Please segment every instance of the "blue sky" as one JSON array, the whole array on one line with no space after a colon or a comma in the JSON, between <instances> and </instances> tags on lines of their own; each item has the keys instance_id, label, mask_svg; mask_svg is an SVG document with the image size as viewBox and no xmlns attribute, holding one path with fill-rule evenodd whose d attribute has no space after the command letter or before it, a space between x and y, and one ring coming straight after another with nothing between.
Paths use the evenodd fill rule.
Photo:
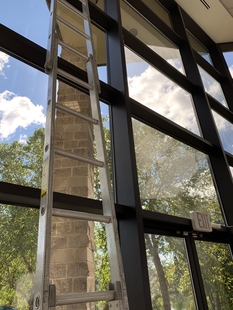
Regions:
<instances>
[{"instance_id":1,"label":"blue sky","mask_svg":"<svg viewBox=\"0 0 233 310\"><path fill-rule=\"evenodd\" d=\"M45 120L45 115L47 91L47 86L48 80L47 75L1 52L0 53L0 140L10 142L14 140L24 141L27 137L33 133L36 128L44 126ZM46 48L47 44L48 29L49 23L49 12L45 0L20 0L5 0L1 3L0 18L0 23L6 26L38 44ZM99 75L100 79L106 82L106 68L102 66L99 70ZM106 106L102 104L104 116L108 114L108 110Z\"/></svg>"}]
</instances>

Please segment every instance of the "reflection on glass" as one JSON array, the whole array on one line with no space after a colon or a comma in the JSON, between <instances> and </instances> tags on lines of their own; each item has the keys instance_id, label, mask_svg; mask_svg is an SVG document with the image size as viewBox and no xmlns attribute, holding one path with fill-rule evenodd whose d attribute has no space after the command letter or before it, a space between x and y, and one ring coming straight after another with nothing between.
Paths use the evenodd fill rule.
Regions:
<instances>
[{"instance_id":1,"label":"reflection on glass","mask_svg":"<svg viewBox=\"0 0 233 310\"><path fill-rule=\"evenodd\" d=\"M3 25L22 35L27 38L36 43L46 48L47 46L48 33L49 17L49 10L45 0L24 0L20 1L10 0L1 0L0 20Z\"/></svg>"},{"instance_id":2,"label":"reflection on glass","mask_svg":"<svg viewBox=\"0 0 233 310\"><path fill-rule=\"evenodd\" d=\"M209 309L227 310L231 310L233 307L233 298L232 300L233 290L232 278L233 270L233 264L232 257L230 253L229 248L227 244L220 244L201 241L195 241L202 275L202 276Z\"/></svg>"},{"instance_id":3,"label":"reflection on glass","mask_svg":"<svg viewBox=\"0 0 233 310\"><path fill-rule=\"evenodd\" d=\"M169 26L172 27L171 21L170 18L168 11L163 7L162 6L159 2L160 1L154 0L142 0L142 2L143 2L157 15Z\"/></svg>"},{"instance_id":4,"label":"reflection on glass","mask_svg":"<svg viewBox=\"0 0 233 310\"><path fill-rule=\"evenodd\" d=\"M152 110L166 117L181 126L193 132L198 135L200 134L193 106L191 95L184 90L142 59L125 47L125 52L127 64L127 69L129 93L130 97L131 97Z\"/></svg>"},{"instance_id":5,"label":"reflection on glass","mask_svg":"<svg viewBox=\"0 0 233 310\"><path fill-rule=\"evenodd\" d=\"M183 309L196 309L194 299L189 272L187 259L184 246L184 243L182 239L157 235L153 235L145 234L146 250L149 275L152 304L152 310L161 309L172 309L176 310Z\"/></svg>"},{"instance_id":6,"label":"reflection on glass","mask_svg":"<svg viewBox=\"0 0 233 310\"><path fill-rule=\"evenodd\" d=\"M209 167L207 156L191 147L180 142L140 122L134 119L132 121L136 156L139 186L142 208L153 211L156 211L182 217L189 217L189 211L200 211L210 214L211 222L219 223L223 223L219 205Z\"/></svg>"},{"instance_id":7,"label":"reflection on glass","mask_svg":"<svg viewBox=\"0 0 233 310\"><path fill-rule=\"evenodd\" d=\"M228 121L217 113L213 111L212 110L213 115L218 131L223 147L225 150L226 151L232 154L233 154L233 124Z\"/></svg>"},{"instance_id":8,"label":"reflection on glass","mask_svg":"<svg viewBox=\"0 0 233 310\"><path fill-rule=\"evenodd\" d=\"M15 307L18 310L27 310L32 309L33 285L36 262L37 238L38 214L38 210L27 208L0 204L0 228L1 232L0 245L0 305L11 306Z\"/></svg>"},{"instance_id":9,"label":"reflection on glass","mask_svg":"<svg viewBox=\"0 0 233 310\"><path fill-rule=\"evenodd\" d=\"M222 89L220 84L204 70L199 66L198 67L201 77L205 90L208 94L218 101L223 105L226 107L227 107L227 105Z\"/></svg>"},{"instance_id":10,"label":"reflection on glass","mask_svg":"<svg viewBox=\"0 0 233 310\"><path fill-rule=\"evenodd\" d=\"M231 75L233 79L233 52L226 52L224 53L223 54L223 55L227 64L228 67Z\"/></svg>"},{"instance_id":11,"label":"reflection on glass","mask_svg":"<svg viewBox=\"0 0 233 310\"><path fill-rule=\"evenodd\" d=\"M163 58L170 64L185 75L179 49L174 45L160 33L157 29L153 27L143 18L134 10L129 7L125 2L121 1L121 12L123 27L125 28L151 49Z\"/></svg>"},{"instance_id":12,"label":"reflection on glass","mask_svg":"<svg viewBox=\"0 0 233 310\"><path fill-rule=\"evenodd\" d=\"M93 3L98 7L103 10L104 10L104 6L105 0L91 0L92 4Z\"/></svg>"},{"instance_id":13,"label":"reflection on glass","mask_svg":"<svg viewBox=\"0 0 233 310\"><path fill-rule=\"evenodd\" d=\"M82 55L87 56L86 38L76 31L86 32L84 30L84 20L72 11L68 9L60 3L58 5L58 16L65 22L59 21L58 24L58 33L61 46L59 46L58 55L67 61L80 68L83 70L86 70L86 59L81 57ZM97 26L92 25L92 30L93 40L97 66L106 67L106 52L105 35L103 31L96 27ZM102 73L104 73L102 78L106 81L106 70ZM64 44L68 45L68 48L65 47ZM71 28L75 26L75 29ZM68 49L69 48L73 50Z\"/></svg>"},{"instance_id":14,"label":"reflection on glass","mask_svg":"<svg viewBox=\"0 0 233 310\"><path fill-rule=\"evenodd\" d=\"M191 45L193 49L197 51L202 57L212 65L211 57L210 56L209 52L195 37L188 31L187 30L187 35Z\"/></svg>"},{"instance_id":15,"label":"reflection on glass","mask_svg":"<svg viewBox=\"0 0 233 310\"><path fill-rule=\"evenodd\" d=\"M1 52L0 57L3 60L0 75L0 150L0 180L5 182L34 187L40 187L41 170L43 149L45 114L45 109L47 90L47 76L39 71Z\"/></svg>"}]
</instances>

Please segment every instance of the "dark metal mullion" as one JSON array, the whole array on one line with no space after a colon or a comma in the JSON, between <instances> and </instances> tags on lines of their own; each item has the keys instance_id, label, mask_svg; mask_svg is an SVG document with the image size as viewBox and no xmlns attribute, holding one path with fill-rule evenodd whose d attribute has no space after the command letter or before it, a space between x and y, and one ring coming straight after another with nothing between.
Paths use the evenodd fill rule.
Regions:
<instances>
[{"instance_id":1,"label":"dark metal mullion","mask_svg":"<svg viewBox=\"0 0 233 310\"><path fill-rule=\"evenodd\" d=\"M210 95L206 94L211 108L216 112L226 119L227 120L232 123L233 123L233 111L232 113L229 109L222 105L222 104L212 97Z\"/></svg>"},{"instance_id":2,"label":"dark metal mullion","mask_svg":"<svg viewBox=\"0 0 233 310\"><path fill-rule=\"evenodd\" d=\"M208 310L208 307L206 298L204 292L205 292L204 288L203 279L202 281L201 271L198 258L194 240L193 241L193 237L189 235L189 236L185 237L185 242L186 250L188 258L189 265L192 282L194 290L194 294L197 306L199 310Z\"/></svg>"},{"instance_id":3,"label":"dark metal mullion","mask_svg":"<svg viewBox=\"0 0 233 310\"><path fill-rule=\"evenodd\" d=\"M176 9L173 9L173 13L172 16L174 25L177 31L183 39L184 42L180 49L187 75L190 80L197 87L193 93L193 99L200 125L204 138L214 145L213 149L209 154L211 165L221 202L222 211L225 217L226 222L229 226L233 224L233 210L232 206L233 196L233 187L232 178L229 169L224 150L223 150L210 108L205 91L204 91L201 78L195 60L192 49L189 44L186 31L180 9L180 8L176 3Z\"/></svg>"},{"instance_id":4,"label":"dark metal mullion","mask_svg":"<svg viewBox=\"0 0 233 310\"><path fill-rule=\"evenodd\" d=\"M229 165L233 167L233 155L227 152L226 153L226 157L228 161Z\"/></svg>"},{"instance_id":5,"label":"dark metal mullion","mask_svg":"<svg viewBox=\"0 0 233 310\"><path fill-rule=\"evenodd\" d=\"M115 20L115 24L107 33L107 63L109 83L121 93L121 98L112 98L112 103L110 112L111 128L111 133L113 148L112 154L113 158L114 186L116 203L125 205L133 211L127 214L129 215L119 218L119 230L122 253L123 262L130 309L148 310L152 309L150 291L144 235L143 219L138 187L136 163L134 147L130 104L128 94L127 80L125 58L124 53L123 36L121 24L120 9L118 0L105 0L105 6L106 12Z\"/></svg>"},{"instance_id":6,"label":"dark metal mullion","mask_svg":"<svg viewBox=\"0 0 233 310\"><path fill-rule=\"evenodd\" d=\"M211 48L213 41L203 30L185 11L181 8L180 8L184 22L186 28L201 42L201 44L209 50Z\"/></svg>"},{"instance_id":7,"label":"dark metal mullion","mask_svg":"<svg viewBox=\"0 0 233 310\"><path fill-rule=\"evenodd\" d=\"M214 67L200 55L197 51L193 50L193 52L196 62L210 75L217 81L220 83L222 82L223 78L221 74L217 71L215 67Z\"/></svg>"},{"instance_id":8,"label":"dark metal mullion","mask_svg":"<svg viewBox=\"0 0 233 310\"><path fill-rule=\"evenodd\" d=\"M181 9L185 24L192 34L197 37L198 40L205 46L206 46L209 51L213 64L217 71L221 74L222 78L219 80L217 79L219 83L221 83L222 88L226 99L228 103L229 108L233 111L233 104L232 100L233 90L233 81L230 74L220 47L202 30L200 26L196 24L186 12L182 9ZM214 79L215 78L217 77L213 75Z\"/></svg>"},{"instance_id":9,"label":"dark metal mullion","mask_svg":"<svg viewBox=\"0 0 233 310\"><path fill-rule=\"evenodd\" d=\"M222 89L226 99L229 108L233 113L233 103L232 99L233 95L233 81L223 55L219 47L214 43L213 43L211 47L210 52L211 58L216 69L220 72L223 77L221 84Z\"/></svg>"},{"instance_id":10,"label":"dark metal mullion","mask_svg":"<svg viewBox=\"0 0 233 310\"><path fill-rule=\"evenodd\" d=\"M225 43L219 43L218 45L221 51L224 52L232 52L233 50L233 42L229 42Z\"/></svg>"}]
</instances>

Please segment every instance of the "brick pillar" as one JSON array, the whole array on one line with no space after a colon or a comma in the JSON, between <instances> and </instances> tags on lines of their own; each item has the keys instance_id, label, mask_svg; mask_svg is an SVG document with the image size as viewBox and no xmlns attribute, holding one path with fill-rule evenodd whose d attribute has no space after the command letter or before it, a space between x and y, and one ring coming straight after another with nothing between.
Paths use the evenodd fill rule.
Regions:
<instances>
[{"instance_id":1,"label":"brick pillar","mask_svg":"<svg viewBox=\"0 0 233 310\"><path fill-rule=\"evenodd\" d=\"M94 226L93 222L75 220L56 217L57 218L53 218L52 234L51 273L51 278L57 289L57 293L86 292L95 290L93 252L95 248L94 241ZM55 158L54 185L54 191L79 196L93 198L94 178L93 166L82 162L63 157L57 156ZM88 122L61 111L57 111L56 122L56 147L84 156L93 157L93 128ZM63 83L59 82L58 89L58 102L66 106L89 116L91 113L89 96ZM84 66L83 60L76 57L67 51L63 50L62 57L80 67ZM92 302L87 304L73 305L57 307L57 310L90 309L94 309ZM78 49L83 53L86 48Z\"/></svg>"}]
</instances>

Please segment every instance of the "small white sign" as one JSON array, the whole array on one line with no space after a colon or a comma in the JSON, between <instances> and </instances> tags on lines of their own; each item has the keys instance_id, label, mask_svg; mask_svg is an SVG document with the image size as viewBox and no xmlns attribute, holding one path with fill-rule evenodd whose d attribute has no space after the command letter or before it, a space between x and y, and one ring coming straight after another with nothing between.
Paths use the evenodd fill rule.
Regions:
<instances>
[{"instance_id":1,"label":"small white sign","mask_svg":"<svg viewBox=\"0 0 233 310\"><path fill-rule=\"evenodd\" d=\"M194 230L204 232L211 232L212 230L212 228L209 215L207 214L195 211L191 211L190 214L190 216L192 224Z\"/></svg>"}]
</instances>

